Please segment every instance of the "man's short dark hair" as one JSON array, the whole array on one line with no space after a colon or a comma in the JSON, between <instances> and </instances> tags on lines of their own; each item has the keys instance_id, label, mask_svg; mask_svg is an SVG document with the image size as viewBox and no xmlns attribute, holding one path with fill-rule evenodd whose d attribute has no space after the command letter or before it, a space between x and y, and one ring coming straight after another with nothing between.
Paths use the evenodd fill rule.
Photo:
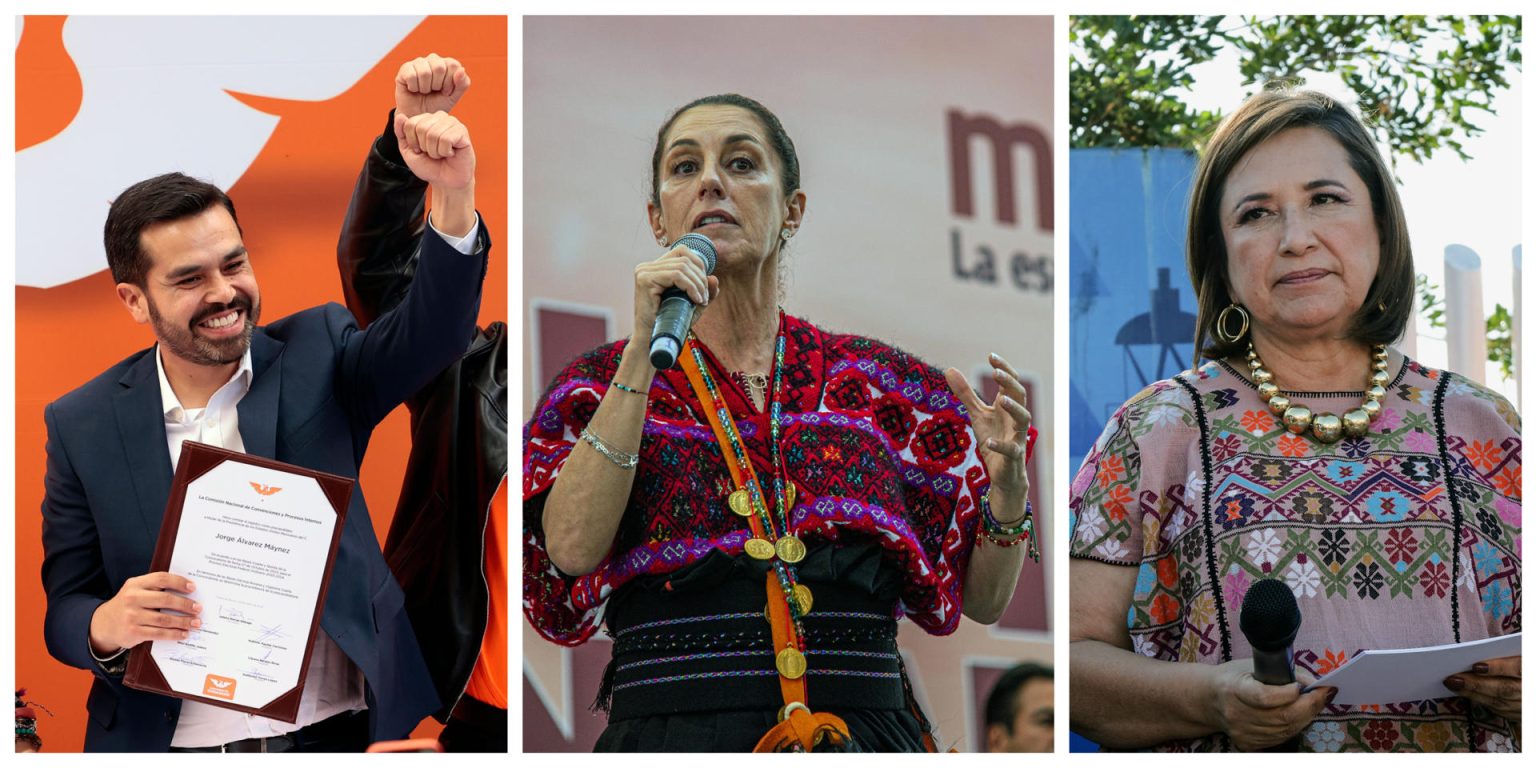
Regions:
<instances>
[{"instance_id":1,"label":"man's short dark hair","mask_svg":"<svg viewBox=\"0 0 1536 768\"><path fill-rule=\"evenodd\" d=\"M216 186L178 172L172 172L136 183L123 191L111 204L104 229L104 245L114 282L135 284L143 288L149 260L142 247L141 236L144 230L158 223L173 221L201 214L216 205L223 205L240 230L234 205L225 192Z\"/></svg>"},{"instance_id":2,"label":"man's short dark hair","mask_svg":"<svg viewBox=\"0 0 1536 768\"><path fill-rule=\"evenodd\" d=\"M985 723L989 726L994 724L1002 725L1011 736L1018 713L1018 693L1032 680L1037 679L1054 680L1053 668L1035 663L1022 663L1011 668L1002 675L992 689L987 698L985 710Z\"/></svg>"}]
</instances>

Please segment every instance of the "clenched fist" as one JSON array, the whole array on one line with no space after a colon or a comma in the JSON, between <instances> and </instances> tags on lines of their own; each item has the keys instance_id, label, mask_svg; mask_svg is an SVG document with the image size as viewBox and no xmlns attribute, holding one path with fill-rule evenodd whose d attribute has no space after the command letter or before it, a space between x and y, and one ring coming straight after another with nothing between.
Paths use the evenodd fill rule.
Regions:
<instances>
[{"instance_id":1,"label":"clenched fist","mask_svg":"<svg viewBox=\"0 0 1536 768\"><path fill-rule=\"evenodd\" d=\"M408 118L420 114L436 112L450 112L471 85L467 72L457 59L441 57L434 53L405 62L400 68L394 82L396 112Z\"/></svg>"},{"instance_id":2,"label":"clenched fist","mask_svg":"<svg viewBox=\"0 0 1536 768\"><path fill-rule=\"evenodd\" d=\"M458 119L445 112L432 112L409 117L396 113L395 132L400 151L410 169L417 177L440 190L464 190L474 181L475 157L468 130Z\"/></svg>"}]
</instances>

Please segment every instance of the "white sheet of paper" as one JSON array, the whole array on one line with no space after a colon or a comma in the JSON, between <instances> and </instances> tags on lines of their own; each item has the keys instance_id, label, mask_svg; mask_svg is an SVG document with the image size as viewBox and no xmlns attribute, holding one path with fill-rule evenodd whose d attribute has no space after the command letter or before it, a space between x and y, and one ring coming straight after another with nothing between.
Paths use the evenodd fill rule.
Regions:
<instances>
[{"instance_id":1,"label":"white sheet of paper","mask_svg":"<svg viewBox=\"0 0 1536 768\"><path fill-rule=\"evenodd\" d=\"M1442 685L1445 678L1458 673L1468 672L1474 663L1493 658L1521 655L1521 632L1510 635L1463 643L1412 649L1368 650L1357 655L1306 689L1328 686L1339 688L1333 704L1350 705L1383 705L1448 697L1458 695Z\"/></svg>"},{"instance_id":2,"label":"white sheet of paper","mask_svg":"<svg viewBox=\"0 0 1536 768\"><path fill-rule=\"evenodd\" d=\"M314 478L227 460L189 484L169 570L192 581L197 589L189 597L202 604L202 627L181 641L154 641L151 655L173 690L260 708L297 686L337 515Z\"/></svg>"}]
</instances>

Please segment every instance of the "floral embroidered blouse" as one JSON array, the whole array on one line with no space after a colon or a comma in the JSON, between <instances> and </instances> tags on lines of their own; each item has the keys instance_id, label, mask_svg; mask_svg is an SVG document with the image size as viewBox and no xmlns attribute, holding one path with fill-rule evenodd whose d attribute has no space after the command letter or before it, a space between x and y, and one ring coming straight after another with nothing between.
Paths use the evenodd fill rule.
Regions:
<instances>
[{"instance_id":1,"label":"floral embroidered blouse","mask_svg":"<svg viewBox=\"0 0 1536 768\"><path fill-rule=\"evenodd\" d=\"M786 313L782 322L786 339L781 449L787 473L799 491L789 518L792 531L809 545L813 539L876 541L905 576L900 610L926 631L941 635L953 632L960 618L962 586L989 483L966 412L949 390L941 372L906 353L870 338L830 333ZM565 645L582 644L596 629L601 608L614 589L641 575L672 573L716 549L739 555L749 535L745 521L726 508L732 482L719 447L685 375L677 368L657 374L650 391L637 472L613 549L594 572L576 578L560 573L548 559L542 526L543 505L549 491L615 375L626 343L621 340L584 354L557 375L524 427L524 610L532 626L546 639ZM760 478L771 478L768 419L705 351Z\"/></svg>"},{"instance_id":2,"label":"floral embroidered blouse","mask_svg":"<svg viewBox=\"0 0 1536 768\"><path fill-rule=\"evenodd\" d=\"M1219 361L1146 388L1116 411L1071 485L1071 556L1139 569L1126 621L1135 653L1172 662L1217 663L1253 655L1236 622L1243 598L1255 578L1281 578L1294 591L1303 619L1293 650L1296 667L1321 677L1363 650L1432 646L1515 633L1520 626L1521 419L1506 399L1460 376L1404 360L1389 386L1383 412L1365 437L1327 445L1287 432L1246 377ZM1508 751L1518 748L1511 724L1457 697L1369 706L1328 706L1303 734L1302 749L1316 751ZM1361 392L1286 393L1294 402L1337 414L1361 402ZM1168 751L1231 749L1223 735L1161 745Z\"/></svg>"}]
</instances>

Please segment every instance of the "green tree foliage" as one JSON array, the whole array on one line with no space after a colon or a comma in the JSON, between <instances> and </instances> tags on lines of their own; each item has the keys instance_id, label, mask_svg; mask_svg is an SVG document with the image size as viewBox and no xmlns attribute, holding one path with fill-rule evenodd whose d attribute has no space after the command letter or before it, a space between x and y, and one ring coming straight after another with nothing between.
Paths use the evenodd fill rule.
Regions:
<instances>
[{"instance_id":1,"label":"green tree foliage","mask_svg":"<svg viewBox=\"0 0 1536 768\"><path fill-rule=\"evenodd\" d=\"M1430 328L1441 329L1445 328L1444 315L1444 303L1440 296L1440 287L1429 280L1427 275L1420 273L1416 275L1416 286L1421 304L1420 311Z\"/></svg>"},{"instance_id":2,"label":"green tree foliage","mask_svg":"<svg viewBox=\"0 0 1536 768\"><path fill-rule=\"evenodd\" d=\"M1486 319L1487 347L1488 359L1499 364L1503 379L1511 379L1514 375L1514 360L1512 334L1512 314L1501 304L1495 304L1494 312Z\"/></svg>"},{"instance_id":3,"label":"green tree foliage","mask_svg":"<svg viewBox=\"0 0 1536 768\"><path fill-rule=\"evenodd\" d=\"M1507 86L1505 70L1521 68L1521 18L1504 16L1286 16L1282 17L1076 16L1070 20L1071 147L1196 147L1218 122L1222 113L1194 109L1179 94L1196 85L1191 69L1230 49L1237 53L1244 84L1256 90L1272 80L1304 84L1305 73L1334 72L1358 98L1358 107L1392 154L1422 161L1447 148L1465 160L1462 140L1482 132L1473 119L1479 112L1491 113L1493 94Z\"/></svg>"}]
</instances>

